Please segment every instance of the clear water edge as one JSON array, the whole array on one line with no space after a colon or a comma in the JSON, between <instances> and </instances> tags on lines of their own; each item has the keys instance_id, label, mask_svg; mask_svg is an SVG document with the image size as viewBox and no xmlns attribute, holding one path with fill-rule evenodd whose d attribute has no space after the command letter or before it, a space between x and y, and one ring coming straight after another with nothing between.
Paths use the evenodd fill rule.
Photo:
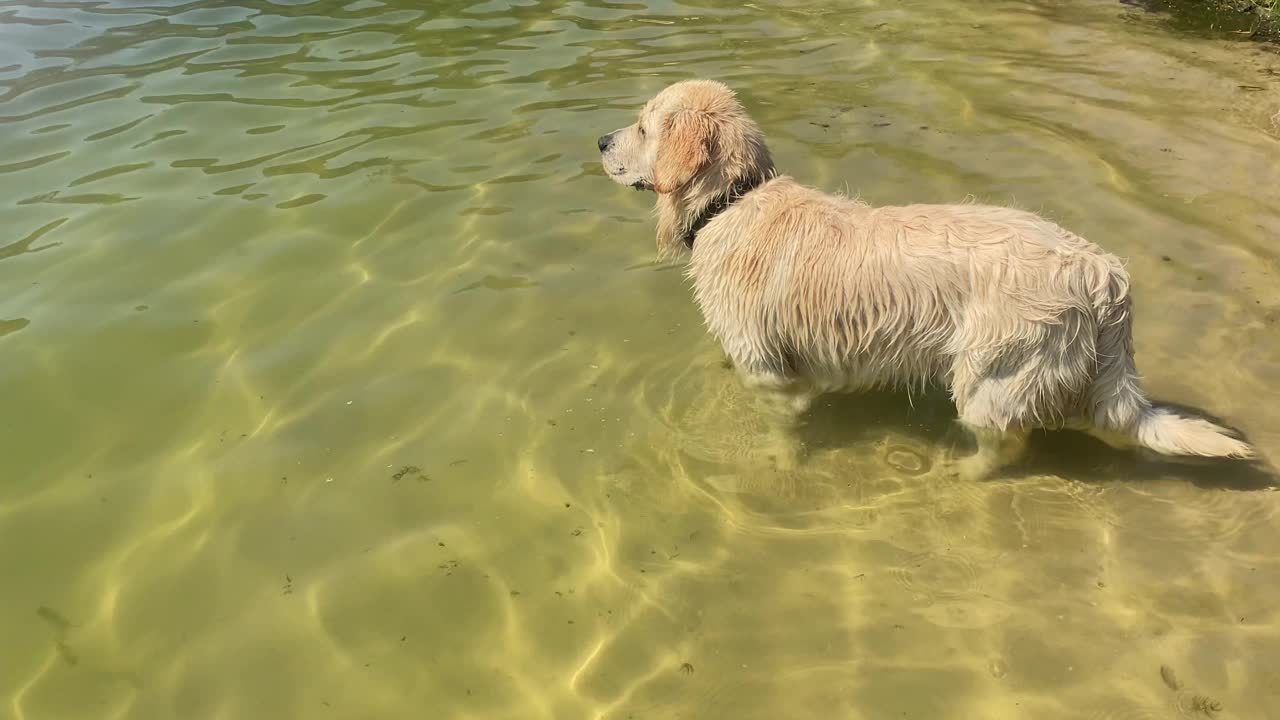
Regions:
<instances>
[{"instance_id":1,"label":"clear water edge","mask_svg":"<svg viewBox=\"0 0 1280 720\"><path fill-rule=\"evenodd\" d=\"M1280 97L1266 50L1174 37L1108 3L603 3L6 3L0 10L0 195L10 238L0 240L0 397L5 397L0 461L0 623L0 712L16 718L303 717L613 718L672 717L1161 717L1193 714L1197 695L1220 702L1219 717L1260 718L1280 703L1276 497L1264 474L1237 467L1159 465L1064 434L1037 438L1033 460L1013 479L976 485L945 482L932 461L955 440L945 400L875 394L824 401L805 428L816 460L801 480L784 482L749 460L756 424L675 269L654 265L649 197L619 190L600 176L592 142L670 80L701 74L733 83L767 131L782 168L806 182L881 203L978 199L1038 209L1129 259L1137 295L1139 364L1155 394L1224 415L1274 458L1280 410L1267 400L1280 375L1277 146Z\"/></svg>"}]
</instances>

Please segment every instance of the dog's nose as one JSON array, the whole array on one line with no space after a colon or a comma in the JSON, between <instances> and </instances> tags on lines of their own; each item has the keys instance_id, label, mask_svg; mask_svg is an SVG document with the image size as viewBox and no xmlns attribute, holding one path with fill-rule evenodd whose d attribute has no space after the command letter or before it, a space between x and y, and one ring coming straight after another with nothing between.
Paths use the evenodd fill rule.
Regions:
<instances>
[{"instance_id":1,"label":"dog's nose","mask_svg":"<svg viewBox=\"0 0 1280 720\"><path fill-rule=\"evenodd\" d=\"M603 153L611 146L613 139L613 133L612 133L601 136L598 140L598 147L600 152Z\"/></svg>"}]
</instances>

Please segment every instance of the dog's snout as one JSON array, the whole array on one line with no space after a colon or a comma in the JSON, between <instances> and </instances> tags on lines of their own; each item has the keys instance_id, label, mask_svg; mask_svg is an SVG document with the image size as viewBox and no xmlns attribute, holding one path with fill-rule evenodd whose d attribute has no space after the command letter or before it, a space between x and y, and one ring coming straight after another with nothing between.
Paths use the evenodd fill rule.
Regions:
<instances>
[{"instance_id":1,"label":"dog's snout","mask_svg":"<svg viewBox=\"0 0 1280 720\"><path fill-rule=\"evenodd\" d=\"M598 140L598 147L600 152L603 153L609 149L613 141L614 133L610 133L600 137Z\"/></svg>"}]
</instances>

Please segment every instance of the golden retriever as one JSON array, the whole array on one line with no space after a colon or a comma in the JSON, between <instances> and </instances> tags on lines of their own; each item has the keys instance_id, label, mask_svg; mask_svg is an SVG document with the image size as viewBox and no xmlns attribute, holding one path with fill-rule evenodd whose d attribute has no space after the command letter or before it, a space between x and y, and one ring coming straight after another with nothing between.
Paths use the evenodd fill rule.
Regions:
<instances>
[{"instance_id":1,"label":"golden retriever","mask_svg":"<svg viewBox=\"0 0 1280 720\"><path fill-rule=\"evenodd\" d=\"M1152 404L1142 390L1132 354L1130 280L1120 260L1066 229L1026 211L974 204L877 207L807 187L776 171L763 135L728 86L704 79L672 84L645 105L636 123L598 139L605 173L619 184L657 192L657 246L663 258L689 253L688 274L705 321L747 383L769 400L785 445L777 460L786 467L798 460L798 444L792 434L796 419L819 393L883 386L910 387L939 382L949 389L961 422L975 433L979 451L954 466L963 475L980 478L1021 456L1030 429L1068 427L1089 431L1114 445L1139 445L1163 454L1243 458L1253 456L1252 448L1223 427Z\"/></svg>"}]
</instances>

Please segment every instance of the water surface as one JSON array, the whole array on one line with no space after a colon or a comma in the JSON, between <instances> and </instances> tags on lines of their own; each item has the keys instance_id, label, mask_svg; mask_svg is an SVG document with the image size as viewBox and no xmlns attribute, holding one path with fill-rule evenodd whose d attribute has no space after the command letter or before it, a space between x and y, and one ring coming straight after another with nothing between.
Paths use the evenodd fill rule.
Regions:
<instances>
[{"instance_id":1,"label":"water surface","mask_svg":"<svg viewBox=\"0 0 1280 720\"><path fill-rule=\"evenodd\" d=\"M1280 501L1263 474L1239 466L1158 464L1066 434L1037 437L1029 464L999 481L960 484L941 477L938 461L959 442L945 398L873 395L825 400L807 419L813 462L801 476L780 478L756 458L757 417L703 327L678 268L655 265L650 197L611 185L599 170L594 137L629 122L643 100L674 79L709 75L734 84L767 132L781 168L805 182L882 203L976 199L1038 210L1127 258L1138 299L1138 360L1153 394L1212 411L1245 430L1269 458L1280 452L1280 287L1276 238L1280 236L1280 56L1261 48L1171 35L1155 20L1113 2L473 2L134 2L0 1L0 489L0 718L608 718L1168 718L1218 703L1217 718L1267 718L1280 704Z\"/></svg>"}]
</instances>

